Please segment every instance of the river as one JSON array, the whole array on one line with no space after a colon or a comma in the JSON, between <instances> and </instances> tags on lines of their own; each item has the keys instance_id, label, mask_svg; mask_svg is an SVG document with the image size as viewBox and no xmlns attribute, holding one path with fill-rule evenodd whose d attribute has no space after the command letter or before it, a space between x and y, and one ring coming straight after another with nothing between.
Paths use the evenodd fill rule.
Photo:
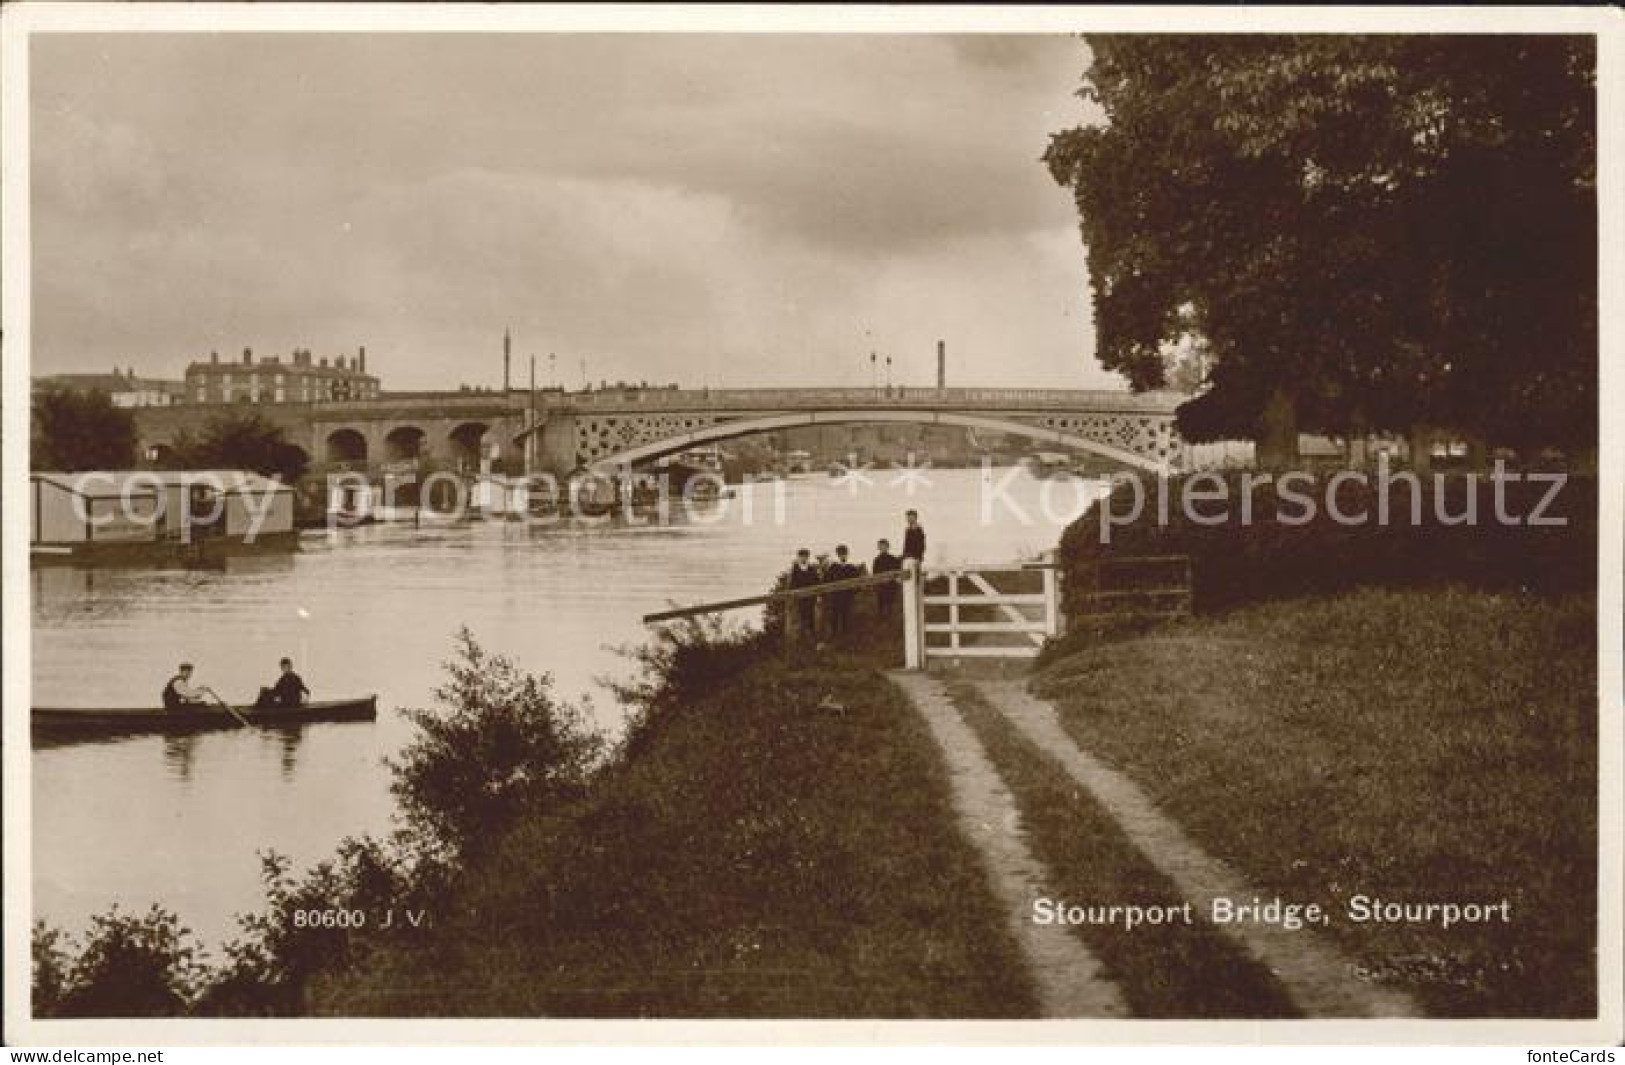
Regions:
<instances>
[{"instance_id":1,"label":"river","mask_svg":"<svg viewBox=\"0 0 1625 1065\"><path fill-rule=\"evenodd\" d=\"M865 562L882 536L900 550L903 510L916 507L929 534L929 564L1006 561L1048 550L1097 487L1092 482L1040 481L1016 470L930 470L928 486L886 471L868 473L868 483L841 483L822 475L741 487L737 495L668 524L468 522L428 527L389 523L305 536L297 553L232 557L222 569L45 567L32 571L33 705L152 705L179 660L196 663L195 679L240 702L274 678L278 657L290 655L317 698L377 691L380 711L376 722L315 724L288 731L224 730L180 738L151 736L57 746L36 743L32 757L34 916L75 931L113 903L128 910L163 904L212 947L236 931L235 914L253 909L262 898L256 852L270 848L290 856L299 870L328 855L344 836L388 830L392 808L384 759L410 739L411 728L395 708L430 706L457 628L466 625L486 648L510 655L526 670L550 673L561 697L590 701L593 717L613 731L622 712L596 679L627 676L633 666L614 649L645 639L639 616L666 606L760 594L803 544L818 553L846 541ZM754 624L759 609L732 615Z\"/></svg>"}]
</instances>

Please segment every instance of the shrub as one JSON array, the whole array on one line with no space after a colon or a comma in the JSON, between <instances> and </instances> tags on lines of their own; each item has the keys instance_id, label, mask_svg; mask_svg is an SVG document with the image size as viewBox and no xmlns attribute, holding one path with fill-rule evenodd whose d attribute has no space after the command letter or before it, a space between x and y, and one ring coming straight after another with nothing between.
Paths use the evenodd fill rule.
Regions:
<instances>
[{"instance_id":1,"label":"shrub","mask_svg":"<svg viewBox=\"0 0 1625 1065\"><path fill-rule=\"evenodd\" d=\"M1486 477L1450 475L1413 485L1408 479L1395 479L1389 492L1388 521L1380 524L1377 475L1363 482L1344 479L1336 486L1336 503L1344 514L1368 514L1362 523L1339 523L1326 512L1329 476L1291 485L1289 493L1278 492L1276 483L1247 485L1241 472L1223 474L1229 505L1197 504L1196 517L1225 515L1226 520L1210 525L1195 520L1179 502L1193 477L1218 478L1217 474L1190 475L1167 482L1167 521L1160 520L1155 481L1139 486L1145 503L1135 521L1111 527L1109 542L1103 543L1101 501L1064 532L1058 553L1065 580L1065 609L1071 618L1086 612L1083 597L1097 586L1096 564L1100 559L1187 554L1193 562L1193 607L1200 612L1223 610L1254 602L1341 592L1364 586L1403 588L1458 585L1485 590L1560 593L1595 588L1596 480L1571 476L1545 514L1567 522L1559 527L1497 522L1494 487ZM1506 513L1529 516L1549 491L1547 484L1513 481L1502 485ZM1132 513L1135 485L1124 483L1104 503L1120 518ZM1476 524L1447 524L1438 517L1466 514L1469 504L1477 509ZM1302 495L1316 500L1311 519L1303 522ZM1250 494L1251 518L1243 524L1240 500ZM1411 522L1418 506L1421 521Z\"/></svg>"},{"instance_id":2,"label":"shrub","mask_svg":"<svg viewBox=\"0 0 1625 1065\"><path fill-rule=\"evenodd\" d=\"M32 978L32 1007L35 1015L45 1017L57 1015L68 988L71 960L68 953L66 935L62 930L50 927L44 921L36 921L33 926L31 940Z\"/></svg>"},{"instance_id":3,"label":"shrub","mask_svg":"<svg viewBox=\"0 0 1625 1065\"><path fill-rule=\"evenodd\" d=\"M124 913L115 906L105 913L92 916L90 927L77 951L64 933L37 922L33 932L34 1013L42 1017L158 1017L184 1015L199 990L204 973L189 931L180 926L175 915L156 906L140 916Z\"/></svg>"},{"instance_id":4,"label":"shrub","mask_svg":"<svg viewBox=\"0 0 1625 1065\"><path fill-rule=\"evenodd\" d=\"M224 1016L291 1016L304 1014L309 983L317 974L341 969L357 961L363 943L376 945L380 937L379 924L385 911L422 902L413 898L414 871L400 854L371 838L345 839L334 859L320 862L299 881L289 875L289 859L273 852L260 855L267 902L263 911L238 917L245 935L224 945L225 963L211 975L194 1005L195 1014ZM368 923L359 929L310 921L302 915L327 911L363 911Z\"/></svg>"},{"instance_id":5,"label":"shrub","mask_svg":"<svg viewBox=\"0 0 1625 1065\"><path fill-rule=\"evenodd\" d=\"M756 663L773 636L728 623L721 615L701 615L658 627L651 642L621 649L621 654L639 665L639 672L631 682L603 681L627 711L628 723L620 754L623 758L646 742L647 734L664 715L680 707L704 705L703 695Z\"/></svg>"},{"instance_id":6,"label":"shrub","mask_svg":"<svg viewBox=\"0 0 1625 1065\"><path fill-rule=\"evenodd\" d=\"M419 733L390 764L395 778L391 786L406 824L426 852L444 858L467 854L523 809L557 805L579 796L604 750L604 739L579 709L557 700L551 692L551 676L522 673L508 657L486 653L466 628L457 633L458 657L444 666L450 678L434 692L441 709L403 711Z\"/></svg>"}]
</instances>

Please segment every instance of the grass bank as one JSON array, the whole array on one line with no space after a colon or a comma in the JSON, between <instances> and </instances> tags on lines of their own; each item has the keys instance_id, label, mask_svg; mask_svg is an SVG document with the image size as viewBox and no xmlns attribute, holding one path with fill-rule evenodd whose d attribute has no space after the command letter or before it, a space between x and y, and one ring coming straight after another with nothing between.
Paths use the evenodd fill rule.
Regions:
<instances>
[{"instance_id":1,"label":"grass bank","mask_svg":"<svg viewBox=\"0 0 1625 1065\"><path fill-rule=\"evenodd\" d=\"M835 656L803 663L736 649L717 651L722 668L689 672L702 678L657 698L618 759L597 776L586 799L562 811L521 816L465 873L425 933L372 950L360 965L316 982L311 1011L332 1015L764 1017L1014 1017L1034 1014L1033 990L974 854L956 831L948 781L923 724L891 684L860 659Z\"/></svg>"},{"instance_id":2,"label":"grass bank","mask_svg":"<svg viewBox=\"0 0 1625 1065\"><path fill-rule=\"evenodd\" d=\"M1053 657L1034 680L1035 691L1055 701L1065 727L1080 745L1128 773L1210 853L1234 864L1260 888L1294 901L1319 901L1335 915L1329 931L1371 975L1413 994L1433 1015L1583 1017L1595 1015L1596 697L1595 614L1591 598L1371 590L1336 597L1271 603ZM1016 774L1028 810L1037 808L1037 843L1057 855L1071 844L1054 829L1068 800L1064 784L973 706L972 721ZM1406 901L1511 901L1509 925L1358 924L1344 918L1349 898L1357 894ZM1095 876L1075 857L1059 862L1079 875ZM1121 856L1107 863L1108 872L1130 868Z\"/></svg>"}]
</instances>

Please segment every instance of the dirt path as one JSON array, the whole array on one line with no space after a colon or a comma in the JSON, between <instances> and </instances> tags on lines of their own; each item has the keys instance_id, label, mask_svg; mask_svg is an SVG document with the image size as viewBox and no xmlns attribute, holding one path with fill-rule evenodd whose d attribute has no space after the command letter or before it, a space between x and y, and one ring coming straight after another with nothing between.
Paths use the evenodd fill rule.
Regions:
<instances>
[{"instance_id":1,"label":"dirt path","mask_svg":"<svg viewBox=\"0 0 1625 1065\"><path fill-rule=\"evenodd\" d=\"M986 700L1004 714L1027 739L1058 762L1118 823L1133 845L1203 913L1210 912L1213 901L1222 898L1245 904L1258 897L1268 898L1225 863L1208 855L1162 812L1133 781L1081 749L1064 730L1052 705L1031 695L1020 681L975 681ZM1215 926L1272 971L1297 1007L1308 1017L1405 1017L1419 1015L1410 997L1360 979L1352 962L1323 936L1308 929L1288 931L1276 924L1228 923Z\"/></svg>"},{"instance_id":2,"label":"dirt path","mask_svg":"<svg viewBox=\"0 0 1625 1065\"><path fill-rule=\"evenodd\" d=\"M1031 969L1038 989L1043 1017L1127 1017L1127 1008L1116 986L1103 976L1101 963L1076 937L1057 927L1042 927L1029 920L1034 899L1052 894L1044 885L1052 878L1027 847L1020 828L1017 805L975 736L948 698L940 682L920 672L895 672L890 675L924 717L949 769L955 806L963 832L980 853L993 888L1008 916L1009 926Z\"/></svg>"}]
</instances>

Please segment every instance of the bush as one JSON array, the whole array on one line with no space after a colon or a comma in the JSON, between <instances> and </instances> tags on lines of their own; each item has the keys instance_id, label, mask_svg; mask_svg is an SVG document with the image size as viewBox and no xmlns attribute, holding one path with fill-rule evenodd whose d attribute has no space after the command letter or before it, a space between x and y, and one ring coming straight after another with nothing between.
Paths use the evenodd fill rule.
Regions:
<instances>
[{"instance_id":1,"label":"bush","mask_svg":"<svg viewBox=\"0 0 1625 1065\"><path fill-rule=\"evenodd\" d=\"M1292 484L1281 494L1274 483L1247 485L1244 473L1223 474L1229 504L1195 503L1196 517L1226 515L1222 523L1202 524L1180 503L1187 485L1202 477L1210 483L1194 486L1214 492L1221 474L1193 474L1167 481L1167 521L1159 520L1156 481L1140 485L1144 504L1136 521L1110 527L1110 541L1103 544L1101 502L1065 531L1058 551L1064 577L1064 609L1072 619L1087 612L1084 597L1100 585L1096 565L1101 559L1186 554L1193 563L1193 608L1200 612L1225 610L1253 602L1337 593L1364 586L1402 588L1458 585L1476 589L1554 594L1595 588L1597 486L1594 479L1571 476L1544 514L1567 521L1563 526L1511 525L1496 520L1494 484L1485 476L1444 475L1417 485L1396 476L1388 495L1388 523L1379 523L1378 473L1364 482L1345 479L1336 486L1336 504L1343 514L1368 514L1365 522L1341 523L1327 515L1329 476ZM1526 516L1535 512L1550 486L1511 480L1503 485L1505 513ZM1122 518L1132 513L1136 485L1125 482L1104 503ZM1476 524L1447 524L1438 518L1467 514L1469 505L1476 508ZM1242 523L1241 499L1251 494L1251 519ZM1305 522L1302 496L1314 498L1313 515ZM1418 504L1421 521L1411 523Z\"/></svg>"},{"instance_id":2,"label":"bush","mask_svg":"<svg viewBox=\"0 0 1625 1065\"><path fill-rule=\"evenodd\" d=\"M123 913L116 906L104 914L95 915L76 954L67 935L40 922L35 924L33 934L33 1011L39 1017L157 1017L185 1015L200 988L204 973L189 931L180 926L175 915L156 906L140 916Z\"/></svg>"},{"instance_id":3,"label":"bush","mask_svg":"<svg viewBox=\"0 0 1625 1065\"><path fill-rule=\"evenodd\" d=\"M426 852L446 860L467 854L522 810L555 806L579 797L605 749L604 739L579 709L554 699L550 676L522 673L508 657L486 653L466 628L457 633L458 657L445 665L450 679L434 692L441 710L403 710L420 734L389 764L395 777L391 786L406 825Z\"/></svg>"},{"instance_id":4,"label":"bush","mask_svg":"<svg viewBox=\"0 0 1625 1065\"><path fill-rule=\"evenodd\" d=\"M603 681L627 711L627 730L619 753L621 761L642 747L657 722L680 707L705 705L703 696L756 663L776 637L728 623L721 615L701 615L658 627L651 642L620 650L640 667L637 677L627 682Z\"/></svg>"},{"instance_id":5,"label":"bush","mask_svg":"<svg viewBox=\"0 0 1625 1065\"><path fill-rule=\"evenodd\" d=\"M289 859L273 852L261 856L267 904L262 912L239 917L245 936L225 944L225 964L212 974L199 995L193 1013L208 1016L294 1016L304 1014L309 984L317 974L339 970L357 961L363 943L378 944L383 913L422 904L422 898L413 898L413 872L399 855L372 838L344 840L334 860L320 862L299 881L288 875ZM329 926L303 919L301 915L335 910L365 912L368 924L360 928Z\"/></svg>"}]
</instances>

